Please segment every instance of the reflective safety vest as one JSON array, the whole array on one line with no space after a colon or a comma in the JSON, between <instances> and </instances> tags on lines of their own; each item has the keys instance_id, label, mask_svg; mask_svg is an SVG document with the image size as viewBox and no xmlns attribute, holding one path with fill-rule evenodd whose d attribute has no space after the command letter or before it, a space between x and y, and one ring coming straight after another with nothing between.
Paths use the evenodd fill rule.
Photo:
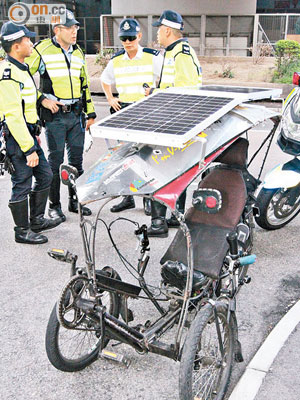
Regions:
<instances>
[{"instance_id":1,"label":"reflective safety vest","mask_svg":"<svg viewBox=\"0 0 300 400\"><path fill-rule=\"evenodd\" d=\"M163 67L159 84L159 89L164 89L168 87L175 87L202 86L202 70L197 56L194 50L185 39L180 39L166 48Z\"/></svg>"},{"instance_id":2,"label":"reflective safety vest","mask_svg":"<svg viewBox=\"0 0 300 400\"><path fill-rule=\"evenodd\" d=\"M130 103L135 102L144 98L145 98L143 84L147 83L150 87L154 85L153 57L158 56L159 55L159 51L153 49L143 48L143 54L141 58L137 59L132 59L124 58L125 50L121 50L112 57L116 86L116 88L119 94L119 98L121 102Z\"/></svg>"},{"instance_id":3,"label":"reflective safety vest","mask_svg":"<svg viewBox=\"0 0 300 400\"><path fill-rule=\"evenodd\" d=\"M0 115L4 116L4 118L10 132L17 142L23 152L27 152L34 144L33 139L27 128L26 122L32 124L36 123L38 119L37 111L36 107L37 99L40 95L37 91L34 81L28 69L28 67L9 57L4 62L0 64Z\"/></svg>"},{"instance_id":4,"label":"reflective safety vest","mask_svg":"<svg viewBox=\"0 0 300 400\"><path fill-rule=\"evenodd\" d=\"M84 55L82 51L77 45L73 45L73 53L72 51L70 62L59 45L52 39L46 39L39 42L35 45L31 56L24 60L29 66L32 75L38 71L41 61L43 61L45 67L45 71L41 76L41 89L44 94L53 94L60 100L80 99L82 95L83 89L86 89L87 110L87 114L94 113L94 108L88 87L89 81Z\"/></svg>"}]
</instances>

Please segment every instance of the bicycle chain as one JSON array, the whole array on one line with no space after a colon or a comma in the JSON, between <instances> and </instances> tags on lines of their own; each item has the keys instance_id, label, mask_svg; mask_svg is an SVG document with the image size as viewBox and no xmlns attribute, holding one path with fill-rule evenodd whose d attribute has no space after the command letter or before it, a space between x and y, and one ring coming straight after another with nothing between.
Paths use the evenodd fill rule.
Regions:
<instances>
[{"instance_id":1,"label":"bicycle chain","mask_svg":"<svg viewBox=\"0 0 300 400\"><path fill-rule=\"evenodd\" d=\"M85 315L85 314L80 311L80 308L75 305L75 301L77 297L80 296L80 292L77 296L74 296L74 286L76 281L84 281L88 283L90 281L87 277L80 275L76 275L72 277L63 289L57 303L57 317L60 323L64 328L69 329L75 329L79 324ZM80 313L80 317L79 320L76 316L76 319L72 321L67 321L64 317L66 304L67 302L67 306L70 310L74 309L74 314ZM70 298L68 300L67 296L70 296L70 291L72 294L73 300L71 304L69 304ZM70 306L74 306L71 309Z\"/></svg>"}]
</instances>

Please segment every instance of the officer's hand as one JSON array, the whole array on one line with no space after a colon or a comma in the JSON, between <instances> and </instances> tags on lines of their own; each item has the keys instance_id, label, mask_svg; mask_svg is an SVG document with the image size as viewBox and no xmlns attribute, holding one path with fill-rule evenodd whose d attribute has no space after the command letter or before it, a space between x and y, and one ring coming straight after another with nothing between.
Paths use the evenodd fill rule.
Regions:
<instances>
[{"instance_id":1,"label":"officer's hand","mask_svg":"<svg viewBox=\"0 0 300 400\"><path fill-rule=\"evenodd\" d=\"M109 105L116 111L120 110L121 108L121 107L119 103L120 100L118 98L114 97L110 98L108 100Z\"/></svg>"},{"instance_id":2,"label":"officer's hand","mask_svg":"<svg viewBox=\"0 0 300 400\"><path fill-rule=\"evenodd\" d=\"M149 87L145 88L144 89L145 96L149 96L151 88Z\"/></svg>"},{"instance_id":3,"label":"officer's hand","mask_svg":"<svg viewBox=\"0 0 300 400\"><path fill-rule=\"evenodd\" d=\"M44 105L42 106L48 109L53 113L57 113L59 110L58 104L59 105L63 105L63 103L61 103L58 101L47 99L43 99L42 103L40 104Z\"/></svg>"},{"instance_id":4,"label":"officer's hand","mask_svg":"<svg viewBox=\"0 0 300 400\"><path fill-rule=\"evenodd\" d=\"M39 158L37 153L35 152L33 152L33 153L27 156L26 157L27 161L27 165L32 168L37 166L39 163Z\"/></svg>"},{"instance_id":5,"label":"officer's hand","mask_svg":"<svg viewBox=\"0 0 300 400\"><path fill-rule=\"evenodd\" d=\"M95 119L91 118L87 120L86 123L86 129L85 129L86 131L89 130L90 126L95 123Z\"/></svg>"}]
</instances>

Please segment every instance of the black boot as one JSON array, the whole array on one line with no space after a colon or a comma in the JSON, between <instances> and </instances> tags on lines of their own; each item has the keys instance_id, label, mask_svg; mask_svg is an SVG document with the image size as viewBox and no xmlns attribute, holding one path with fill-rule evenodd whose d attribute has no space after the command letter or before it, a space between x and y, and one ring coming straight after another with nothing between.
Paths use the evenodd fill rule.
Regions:
<instances>
[{"instance_id":1,"label":"black boot","mask_svg":"<svg viewBox=\"0 0 300 400\"><path fill-rule=\"evenodd\" d=\"M143 197L143 204L145 215L150 216L151 216L151 203L152 203L151 199Z\"/></svg>"},{"instance_id":2,"label":"black boot","mask_svg":"<svg viewBox=\"0 0 300 400\"><path fill-rule=\"evenodd\" d=\"M50 218L55 219L60 219L60 222L64 222L66 221L66 217L62 211L61 209L60 196L60 178L59 174L53 174L53 177L49 193L49 205L48 214Z\"/></svg>"},{"instance_id":3,"label":"black boot","mask_svg":"<svg viewBox=\"0 0 300 400\"><path fill-rule=\"evenodd\" d=\"M186 199L186 189L179 197L178 202L177 200L176 206L177 210L181 213L184 214L185 205ZM167 223L168 227L172 228L176 228L180 226L180 224L176 217L172 213L171 218L167 219Z\"/></svg>"},{"instance_id":4,"label":"black boot","mask_svg":"<svg viewBox=\"0 0 300 400\"><path fill-rule=\"evenodd\" d=\"M69 193L69 201L68 208L69 212L78 213L78 201L76 197L74 189L72 187L68 187ZM82 206L82 212L83 216L90 216L92 213L90 209L88 207Z\"/></svg>"},{"instance_id":5,"label":"black boot","mask_svg":"<svg viewBox=\"0 0 300 400\"><path fill-rule=\"evenodd\" d=\"M61 223L61 219L51 219L53 218L48 219L44 217L45 210L49 192L48 188L41 191L36 192L32 191L29 196L30 212L30 226L32 231L37 233L42 231L51 229L57 226Z\"/></svg>"},{"instance_id":6,"label":"black boot","mask_svg":"<svg viewBox=\"0 0 300 400\"><path fill-rule=\"evenodd\" d=\"M46 236L38 234L33 232L29 229L28 212L28 199L23 199L25 200L14 202L9 202L9 207L11 211L14 221L15 225L16 225L14 229L15 233L15 240L17 243L36 244L42 244L48 242L48 240Z\"/></svg>"},{"instance_id":7,"label":"black boot","mask_svg":"<svg viewBox=\"0 0 300 400\"><path fill-rule=\"evenodd\" d=\"M119 204L113 206L110 210L112 212L120 212L129 209L135 208L135 202L133 196L129 195L128 196L124 196L122 200Z\"/></svg>"},{"instance_id":8,"label":"black boot","mask_svg":"<svg viewBox=\"0 0 300 400\"><path fill-rule=\"evenodd\" d=\"M152 201L151 208L152 217L151 220L151 226L147 228L148 236L151 237L159 237L163 238L168 236L168 228L165 216L166 214L166 206L163 205L155 201Z\"/></svg>"}]
</instances>

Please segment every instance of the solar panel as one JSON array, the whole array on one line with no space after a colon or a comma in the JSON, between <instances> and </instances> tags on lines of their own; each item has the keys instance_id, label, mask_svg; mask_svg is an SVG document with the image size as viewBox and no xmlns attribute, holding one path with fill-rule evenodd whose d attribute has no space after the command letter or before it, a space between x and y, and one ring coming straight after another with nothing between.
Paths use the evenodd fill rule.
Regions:
<instances>
[{"instance_id":1,"label":"solar panel","mask_svg":"<svg viewBox=\"0 0 300 400\"><path fill-rule=\"evenodd\" d=\"M92 135L98 137L149 144L153 144L165 146L184 147L187 142L231 110L237 105L247 100L249 96L253 97L253 92L245 90L229 91L223 90L217 91L216 89L221 87L216 86L207 90L193 90L185 88L172 88L164 91L158 92L98 122L91 127Z\"/></svg>"}]
</instances>

